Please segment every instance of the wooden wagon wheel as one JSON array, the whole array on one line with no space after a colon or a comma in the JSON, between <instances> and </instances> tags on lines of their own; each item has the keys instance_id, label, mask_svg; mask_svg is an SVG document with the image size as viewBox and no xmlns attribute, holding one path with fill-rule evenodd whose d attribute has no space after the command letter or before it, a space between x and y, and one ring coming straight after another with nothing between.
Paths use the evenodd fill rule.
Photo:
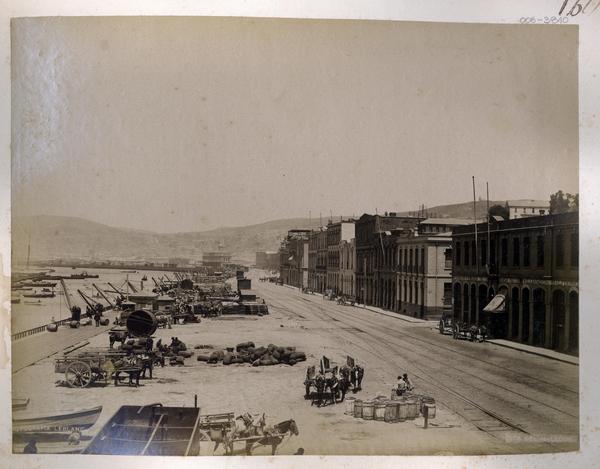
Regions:
<instances>
[{"instance_id":1,"label":"wooden wagon wheel","mask_svg":"<svg viewBox=\"0 0 600 469\"><path fill-rule=\"evenodd\" d=\"M93 376L91 368L88 364L82 361L76 361L69 364L66 369L65 373L65 377L67 382L70 387L75 387L84 388L88 386L91 382Z\"/></svg>"}]
</instances>

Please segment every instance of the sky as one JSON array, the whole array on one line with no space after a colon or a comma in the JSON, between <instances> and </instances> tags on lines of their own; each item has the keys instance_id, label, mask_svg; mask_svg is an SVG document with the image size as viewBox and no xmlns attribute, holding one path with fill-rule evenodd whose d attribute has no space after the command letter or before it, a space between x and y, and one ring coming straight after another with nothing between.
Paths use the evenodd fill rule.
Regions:
<instances>
[{"instance_id":1,"label":"sky","mask_svg":"<svg viewBox=\"0 0 600 469\"><path fill-rule=\"evenodd\" d=\"M485 181L490 181L490 199L546 199L555 191L578 192L578 129L577 28L560 26L421 23L373 21L158 17L67 18L20 18L12 21L12 217L43 214L81 217L109 225L161 232L193 231L257 223L274 219L335 214L356 214L417 209L420 204L431 206L472 200L471 175L476 178L478 196L485 196Z\"/></svg>"}]
</instances>

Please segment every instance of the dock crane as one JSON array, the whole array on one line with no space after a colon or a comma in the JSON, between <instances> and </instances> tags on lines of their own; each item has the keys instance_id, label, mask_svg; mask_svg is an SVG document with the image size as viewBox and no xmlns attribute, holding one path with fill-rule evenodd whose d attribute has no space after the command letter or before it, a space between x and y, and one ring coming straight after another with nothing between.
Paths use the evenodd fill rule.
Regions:
<instances>
[{"instance_id":1,"label":"dock crane","mask_svg":"<svg viewBox=\"0 0 600 469\"><path fill-rule=\"evenodd\" d=\"M92 283L92 285L98 292L107 302L110 306L112 308L114 308L114 304L111 301L104 293L96 284Z\"/></svg>"}]
</instances>

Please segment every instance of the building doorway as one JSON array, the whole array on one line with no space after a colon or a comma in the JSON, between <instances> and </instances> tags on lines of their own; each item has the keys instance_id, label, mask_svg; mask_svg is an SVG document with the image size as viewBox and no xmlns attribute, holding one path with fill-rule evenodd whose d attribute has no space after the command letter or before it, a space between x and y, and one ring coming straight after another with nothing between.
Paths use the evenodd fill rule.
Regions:
<instances>
[{"instance_id":1,"label":"building doorway","mask_svg":"<svg viewBox=\"0 0 600 469\"><path fill-rule=\"evenodd\" d=\"M455 282L454 286L453 297L453 315L454 319L458 320L461 316L462 310L462 301L460 284Z\"/></svg>"},{"instance_id":2,"label":"building doorway","mask_svg":"<svg viewBox=\"0 0 600 469\"><path fill-rule=\"evenodd\" d=\"M552 349L559 351L565 351L566 342L565 317L566 310L565 309L565 293L561 290L555 290L553 293L552 305L553 317L552 326L553 324Z\"/></svg>"},{"instance_id":3,"label":"building doorway","mask_svg":"<svg viewBox=\"0 0 600 469\"><path fill-rule=\"evenodd\" d=\"M545 296L545 291L540 288L533 290L533 328L532 332L533 338L533 346L545 346L545 340L546 313Z\"/></svg>"},{"instance_id":4,"label":"building doorway","mask_svg":"<svg viewBox=\"0 0 600 469\"><path fill-rule=\"evenodd\" d=\"M524 343L528 342L530 333L529 329L530 319L530 290L527 288L523 288L521 295L521 305L522 313L521 322L521 341Z\"/></svg>"},{"instance_id":5,"label":"building doorway","mask_svg":"<svg viewBox=\"0 0 600 469\"><path fill-rule=\"evenodd\" d=\"M571 292L569 295L569 352L576 354L578 354L578 335L579 330L578 323L579 325L578 310L578 292Z\"/></svg>"},{"instance_id":6,"label":"building doorway","mask_svg":"<svg viewBox=\"0 0 600 469\"><path fill-rule=\"evenodd\" d=\"M509 338L513 339L518 336L519 316L519 290L517 287L513 287L512 289L510 305L510 314L509 319L510 327Z\"/></svg>"}]
</instances>

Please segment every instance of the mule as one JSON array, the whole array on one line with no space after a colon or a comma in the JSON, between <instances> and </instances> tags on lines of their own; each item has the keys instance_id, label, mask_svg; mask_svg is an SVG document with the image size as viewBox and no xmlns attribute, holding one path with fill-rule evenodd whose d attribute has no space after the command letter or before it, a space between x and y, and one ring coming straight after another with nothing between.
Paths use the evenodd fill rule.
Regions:
<instances>
[{"instance_id":1,"label":"mule","mask_svg":"<svg viewBox=\"0 0 600 469\"><path fill-rule=\"evenodd\" d=\"M266 446L271 445L272 449L272 455L276 454L277 447L282 443L283 439L287 436L299 436L299 429L294 419L288 419L290 420L283 421L271 427L264 428L264 437L255 441L246 447L247 454L250 455L253 448L259 445Z\"/></svg>"}]
</instances>

